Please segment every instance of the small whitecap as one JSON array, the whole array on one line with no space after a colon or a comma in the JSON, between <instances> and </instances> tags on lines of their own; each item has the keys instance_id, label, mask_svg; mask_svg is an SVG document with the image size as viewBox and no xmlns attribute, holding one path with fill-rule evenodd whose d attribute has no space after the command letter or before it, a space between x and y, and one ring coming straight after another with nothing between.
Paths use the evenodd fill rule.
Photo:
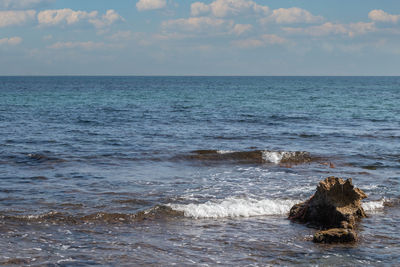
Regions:
<instances>
[{"instance_id":1,"label":"small whitecap","mask_svg":"<svg viewBox=\"0 0 400 267\"><path fill-rule=\"evenodd\" d=\"M284 152L270 151L263 151L262 153L262 157L264 161L269 162L276 164L279 164L283 158Z\"/></svg>"},{"instance_id":2,"label":"small whitecap","mask_svg":"<svg viewBox=\"0 0 400 267\"><path fill-rule=\"evenodd\" d=\"M217 150L217 153L220 154L228 154L233 153L236 151L228 150Z\"/></svg>"}]
</instances>

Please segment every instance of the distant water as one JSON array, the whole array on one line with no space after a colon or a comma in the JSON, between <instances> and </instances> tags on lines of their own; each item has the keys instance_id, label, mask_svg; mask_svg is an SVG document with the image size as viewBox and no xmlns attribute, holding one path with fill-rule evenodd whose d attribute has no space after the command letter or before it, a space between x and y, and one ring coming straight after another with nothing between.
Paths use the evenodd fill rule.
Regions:
<instances>
[{"instance_id":1,"label":"distant water","mask_svg":"<svg viewBox=\"0 0 400 267\"><path fill-rule=\"evenodd\" d=\"M400 260L400 77L0 77L0 265L66 266L199 265L207 266L224 265L335 265L339 266L396 265ZM310 197L319 181L331 175L349 178L369 195L363 205L369 216L359 224L360 242L354 245L318 245L309 241L315 230L286 220L291 205Z\"/></svg>"}]
</instances>

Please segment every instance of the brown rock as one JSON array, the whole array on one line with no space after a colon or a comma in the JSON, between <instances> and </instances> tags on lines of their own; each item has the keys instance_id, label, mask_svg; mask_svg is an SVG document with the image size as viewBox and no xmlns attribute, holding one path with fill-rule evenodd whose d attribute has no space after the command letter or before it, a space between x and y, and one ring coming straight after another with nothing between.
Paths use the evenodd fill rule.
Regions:
<instances>
[{"instance_id":1,"label":"brown rock","mask_svg":"<svg viewBox=\"0 0 400 267\"><path fill-rule=\"evenodd\" d=\"M354 223L350 223L346 221L342 221L340 227L340 228L349 229L353 229L354 227Z\"/></svg>"},{"instance_id":2,"label":"brown rock","mask_svg":"<svg viewBox=\"0 0 400 267\"><path fill-rule=\"evenodd\" d=\"M311 198L305 202L294 205L291 210L289 215L289 219L305 223L313 224L326 229L339 227L344 228L344 224L348 228L352 228L356 219L366 217L365 213L361 205L361 200L367 197L363 191L353 186L351 178L345 181L343 179L331 176L327 178L319 183L316 193ZM348 222L346 224L342 222Z\"/></svg>"},{"instance_id":3,"label":"brown rock","mask_svg":"<svg viewBox=\"0 0 400 267\"><path fill-rule=\"evenodd\" d=\"M313 242L320 243L343 243L354 242L357 240L357 236L355 232L353 230L349 229L337 228L327 230L318 232L314 235Z\"/></svg>"}]
</instances>

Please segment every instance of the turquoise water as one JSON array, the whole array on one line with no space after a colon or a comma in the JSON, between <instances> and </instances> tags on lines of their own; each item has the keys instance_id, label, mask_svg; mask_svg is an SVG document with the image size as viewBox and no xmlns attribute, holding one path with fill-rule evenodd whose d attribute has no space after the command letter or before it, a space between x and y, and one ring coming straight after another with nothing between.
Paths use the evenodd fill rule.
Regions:
<instances>
[{"instance_id":1,"label":"turquoise water","mask_svg":"<svg viewBox=\"0 0 400 267\"><path fill-rule=\"evenodd\" d=\"M400 77L0 77L0 263L6 265L15 262L20 265L135 265L144 264L167 265L286 265L301 264L353 266L394 264L399 261L400 183ZM308 241L315 230L286 220L287 212L293 204L310 197L319 181L330 175L353 179L353 183L365 191L369 197L364 204L369 216L359 224L360 241L354 245L321 246ZM300 150L308 159L301 164L285 164L282 158ZM252 159L245 156L250 150L257 154Z\"/></svg>"}]
</instances>

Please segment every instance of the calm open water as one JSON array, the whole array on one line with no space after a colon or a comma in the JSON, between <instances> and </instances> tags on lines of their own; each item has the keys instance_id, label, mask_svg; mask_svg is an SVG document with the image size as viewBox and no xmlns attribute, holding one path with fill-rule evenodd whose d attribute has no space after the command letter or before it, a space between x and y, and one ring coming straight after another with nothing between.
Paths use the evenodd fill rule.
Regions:
<instances>
[{"instance_id":1,"label":"calm open water","mask_svg":"<svg viewBox=\"0 0 400 267\"><path fill-rule=\"evenodd\" d=\"M226 265L264 266L269 265L335 265L339 266L396 265L400 260L400 77L0 77L0 265L69 266L197 265L205 266ZM352 245L319 245L309 241L315 230L287 220L287 213L292 205L311 196L318 182L331 175L353 179L353 183L369 194L363 205L369 216L360 223L358 229L360 241Z\"/></svg>"}]
</instances>

